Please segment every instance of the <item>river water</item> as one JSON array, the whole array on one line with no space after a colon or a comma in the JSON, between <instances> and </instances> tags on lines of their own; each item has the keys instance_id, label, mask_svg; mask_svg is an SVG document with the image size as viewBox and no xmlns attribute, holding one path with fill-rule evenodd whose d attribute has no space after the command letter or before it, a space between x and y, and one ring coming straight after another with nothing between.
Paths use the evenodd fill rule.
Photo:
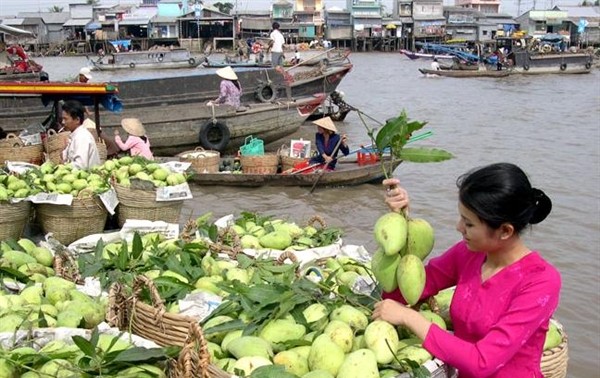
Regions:
<instances>
[{"instance_id":1,"label":"river water","mask_svg":"<svg viewBox=\"0 0 600 378\"><path fill-rule=\"evenodd\" d=\"M397 116L405 108L410 118L429 122L424 129L434 131L433 137L417 143L423 146L444 148L456 156L448 162L427 164L404 163L393 173L411 193L411 215L429 220L436 230L436 244L433 255L441 253L461 237L455 230L457 215L456 177L474 167L500 161L514 162L526 171L534 185L544 190L553 201L554 207L549 217L526 233L525 238L530 248L537 250L561 271L563 282L560 305L556 317L563 325L569 337L569 377L599 377L600 367L600 70L584 75L517 76L504 78L424 78L416 68L430 66L428 61L411 61L396 53L356 53L351 55L354 68L338 88L345 93L345 100L372 118L380 121ZM323 216L329 225L343 228L345 243L363 245L373 251L372 225L387 209L383 201L383 191L380 185L365 184L360 186L337 188L317 188L311 195L308 188L253 188L193 187L194 199L185 205L181 221L211 211L217 216L252 211L302 222L316 214ZM76 75L79 67L85 65L85 58L39 58L54 81ZM365 126L354 111L337 128L348 135L351 149L369 141ZM315 128L308 123L295 137L312 138ZM107 73L95 73L95 80L120 79ZM163 76L164 72L134 73L143 77ZM185 75L189 70L171 70L170 74ZM290 143L287 139L269 146L273 148ZM377 127L376 123L365 117L368 127ZM129 78L133 73L118 74Z\"/></svg>"}]
</instances>

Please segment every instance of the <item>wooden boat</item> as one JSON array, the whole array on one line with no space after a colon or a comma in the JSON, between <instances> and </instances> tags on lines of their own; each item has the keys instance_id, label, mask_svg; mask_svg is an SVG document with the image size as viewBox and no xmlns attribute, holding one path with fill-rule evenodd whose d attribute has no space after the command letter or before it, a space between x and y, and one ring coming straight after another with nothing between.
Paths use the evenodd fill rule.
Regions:
<instances>
[{"instance_id":1,"label":"wooden boat","mask_svg":"<svg viewBox=\"0 0 600 378\"><path fill-rule=\"evenodd\" d=\"M238 109L226 105L216 106L208 106L204 104L172 103L167 106L124 107L119 114L104 111L101 118L102 132L108 136L112 136L115 129L120 128L121 118L139 118L144 125L147 135L151 142L153 152L157 155L174 155L183 151L192 149L200 144L207 149L226 151L236 150L249 135L263 139L266 144L296 132L309 115L325 101L324 93L294 99L277 101L269 103L255 102ZM35 99L39 102L55 102L51 112L58 112L56 102L61 99L79 99L76 95L102 94L117 85L109 84L87 84L81 83L47 82L45 83L0 83L0 98L7 95L19 99ZM15 114L7 120L19 118L19 109L15 109ZM52 119L59 119L57 113ZM95 121L100 126L100 118ZM35 120L29 119L27 124ZM35 121L42 122L43 118ZM8 121L3 118L2 122Z\"/></svg>"},{"instance_id":2,"label":"wooden boat","mask_svg":"<svg viewBox=\"0 0 600 378\"><path fill-rule=\"evenodd\" d=\"M200 185L215 185L249 187L272 186L305 186L312 187L316 181L316 186L348 186L380 181L384 178L381 164L358 165L356 161L345 161L340 159L334 171L327 171L323 172L319 171L305 174L301 173L293 174L288 173L266 174L252 174L221 172L222 173L196 173L191 176L191 181ZM402 161L395 161L391 170L392 172ZM389 170L389 162L386 162L385 168Z\"/></svg>"},{"instance_id":3,"label":"wooden boat","mask_svg":"<svg viewBox=\"0 0 600 378\"><path fill-rule=\"evenodd\" d=\"M133 116L143 115L150 109L163 109L160 111L169 111L171 106L194 107L218 98L220 78L209 69L205 70L194 70L193 74L186 76L166 77L138 80L126 80L115 83L119 88L119 97L127 113ZM352 64L286 72L279 69L269 68L241 70L237 72L243 91L241 104L272 103L282 99L287 101L299 98L312 96L317 93L323 93L326 97L335 90L341 81L352 68ZM4 94L0 96L0 126L7 132L18 132L33 122L47 117L50 111L37 97L27 97ZM180 115L171 113L169 124L174 125L186 121L186 112Z\"/></svg>"},{"instance_id":4,"label":"wooden boat","mask_svg":"<svg viewBox=\"0 0 600 378\"><path fill-rule=\"evenodd\" d=\"M505 38L497 38L495 41L498 48L502 48L507 51L506 58L507 66L513 74L523 74L527 75L538 74L575 74L590 73L593 65L593 54L590 52L577 52L555 51L551 48L546 50L545 47L551 47L547 44L538 46L531 38L522 38L520 39L507 37Z\"/></svg>"},{"instance_id":5,"label":"wooden boat","mask_svg":"<svg viewBox=\"0 0 600 378\"><path fill-rule=\"evenodd\" d=\"M427 75L435 75L439 76L459 78L474 77L504 77L508 76L512 73L507 70L503 70L499 71L495 70L488 70L484 69L478 70L437 70L420 68L419 70L422 74Z\"/></svg>"},{"instance_id":6,"label":"wooden boat","mask_svg":"<svg viewBox=\"0 0 600 378\"><path fill-rule=\"evenodd\" d=\"M46 72L37 72L15 73L7 73L0 71L0 81L8 81L12 82L17 81L25 81L32 82L41 81L45 74L47 76Z\"/></svg>"},{"instance_id":7,"label":"wooden boat","mask_svg":"<svg viewBox=\"0 0 600 378\"><path fill-rule=\"evenodd\" d=\"M330 117L333 121L342 122L346 117L354 108L348 104L343 100L343 93L337 91L333 91L329 96L325 103L308 117L308 120L314 120L319 119L325 117Z\"/></svg>"},{"instance_id":8,"label":"wooden boat","mask_svg":"<svg viewBox=\"0 0 600 378\"><path fill-rule=\"evenodd\" d=\"M450 60L454 58L454 55L442 54L421 53L409 51L410 50L400 49L400 52L412 60L421 59L429 59L431 60L435 58L440 59L448 59Z\"/></svg>"},{"instance_id":9,"label":"wooden boat","mask_svg":"<svg viewBox=\"0 0 600 378\"><path fill-rule=\"evenodd\" d=\"M233 68L267 68L271 67L271 63L262 63L251 61L244 62L242 61L238 61L226 60L219 62L214 61L207 58L205 58L201 65L202 67L209 68L220 68L229 66Z\"/></svg>"},{"instance_id":10,"label":"wooden boat","mask_svg":"<svg viewBox=\"0 0 600 378\"><path fill-rule=\"evenodd\" d=\"M171 50L153 50L134 52L120 52L110 53L102 57L98 60L90 60L93 70L105 71L139 69L165 69L188 68L194 68L202 63L202 59L192 56L187 49L178 48Z\"/></svg>"}]
</instances>

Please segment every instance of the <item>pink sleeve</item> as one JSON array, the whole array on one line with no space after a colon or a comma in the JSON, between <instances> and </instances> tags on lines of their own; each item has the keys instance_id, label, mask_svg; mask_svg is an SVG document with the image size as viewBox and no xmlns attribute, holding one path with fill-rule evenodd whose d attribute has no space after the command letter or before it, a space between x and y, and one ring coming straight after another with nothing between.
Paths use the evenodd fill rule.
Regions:
<instances>
[{"instance_id":1,"label":"pink sleeve","mask_svg":"<svg viewBox=\"0 0 600 378\"><path fill-rule=\"evenodd\" d=\"M220 84L220 93L219 97L216 101L216 103L224 103L227 97L228 87L227 82L224 80L222 80Z\"/></svg>"},{"instance_id":2,"label":"pink sleeve","mask_svg":"<svg viewBox=\"0 0 600 378\"><path fill-rule=\"evenodd\" d=\"M507 364L531 337L533 333L543 327L558 305L561 280L557 270L547 268L540 274L534 274L531 279L516 292L510 301L507 309L503 310L503 314L487 333L478 342L468 342L434 325L430 329L422 346L439 359L463 372L468 376L482 377L491 375L497 370Z\"/></svg>"},{"instance_id":3,"label":"pink sleeve","mask_svg":"<svg viewBox=\"0 0 600 378\"><path fill-rule=\"evenodd\" d=\"M465 261L461 258L463 249L467 249L461 241L453 246L440 256L431 259L427 264L425 268L426 272L426 284L421 299L427 298L438 293L441 290L456 285L458 278L457 264L460 265ZM405 304L406 302L398 290L391 293L383 293L383 299L392 299Z\"/></svg>"},{"instance_id":4,"label":"pink sleeve","mask_svg":"<svg viewBox=\"0 0 600 378\"><path fill-rule=\"evenodd\" d=\"M115 142L122 151L126 151L132 148L135 143L135 141L130 137L128 137L124 144L121 139L120 135L115 135Z\"/></svg>"}]
</instances>

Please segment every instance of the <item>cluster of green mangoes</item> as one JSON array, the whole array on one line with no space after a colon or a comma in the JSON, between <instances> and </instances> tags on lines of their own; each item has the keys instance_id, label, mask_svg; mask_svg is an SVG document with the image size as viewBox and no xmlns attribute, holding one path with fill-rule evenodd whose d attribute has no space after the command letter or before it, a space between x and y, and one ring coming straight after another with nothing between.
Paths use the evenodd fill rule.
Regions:
<instances>
[{"instance_id":1,"label":"cluster of green mangoes","mask_svg":"<svg viewBox=\"0 0 600 378\"><path fill-rule=\"evenodd\" d=\"M402 295L409 305L414 305L419 301L425 285L425 272L423 261L429 254L433 248L434 242L434 231L430 224L424 219L408 218L405 214L396 212L389 212L379 218L374 227L374 237L379 247L372 257L372 265L373 273L385 292L391 292L399 288Z\"/></svg>"},{"instance_id":2,"label":"cluster of green mangoes","mask_svg":"<svg viewBox=\"0 0 600 378\"><path fill-rule=\"evenodd\" d=\"M53 255L47 248L37 246L31 240L23 238L16 243L0 242L0 266L9 269L19 272L27 276L31 282L17 294L11 294L0 290L0 332L12 332L18 329L23 329L61 326L75 328L93 328L104 320L106 301L91 297L77 290L75 283L56 276L54 271L51 267L53 262ZM12 282L16 283L15 279L5 278L4 283Z\"/></svg>"},{"instance_id":3,"label":"cluster of green mangoes","mask_svg":"<svg viewBox=\"0 0 600 378\"><path fill-rule=\"evenodd\" d=\"M31 193L39 192L65 194L70 194L76 197L88 197L105 192L110 188L106 177L93 171L75 169L71 164L55 164L49 161L44 163L38 168L31 169L25 174L35 191Z\"/></svg>"},{"instance_id":4,"label":"cluster of green mangoes","mask_svg":"<svg viewBox=\"0 0 600 378\"><path fill-rule=\"evenodd\" d=\"M321 238L322 233L331 233L335 234L339 237L342 233L338 230L332 229L318 229L311 225L301 227L294 222L288 221L281 219L257 219L259 222L248 220L242 217L237 219L232 228L239 235L242 248L259 250L265 249L301 251L307 249L329 245L336 241L331 238Z\"/></svg>"},{"instance_id":5,"label":"cluster of green mangoes","mask_svg":"<svg viewBox=\"0 0 600 378\"><path fill-rule=\"evenodd\" d=\"M20 199L25 198L33 194L35 194L40 191L32 187L29 181L25 180L21 175L12 174L8 175L0 172L0 202L7 202L12 199Z\"/></svg>"},{"instance_id":6,"label":"cluster of green mangoes","mask_svg":"<svg viewBox=\"0 0 600 378\"><path fill-rule=\"evenodd\" d=\"M152 182L155 187L173 186L185 183L187 179L185 175L181 173L174 173L154 162L141 157L124 156L120 158L108 160L101 165L98 170L108 176L113 176L120 185L127 187L131 186L131 179L137 179Z\"/></svg>"},{"instance_id":7,"label":"cluster of green mangoes","mask_svg":"<svg viewBox=\"0 0 600 378\"><path fill-rule=\"evenodd\" d=\"M146 363L124 364L121 357L121 363L114 361L115 357L109 358L103 358L103 356L118 354L117 358L134 347L130 342L111 335L100 333L94 346L91 340L86 344L93 345L94 363L90 363L90 356L71 340L55 339L40 347L38 339L34 344L35 348L30 346L20 346L10 349L0 348L0 377L41 378L45 377L66 378L95 376L94 371L99 369L102 377L113 378L167 378L163 367Z\"/></svg>"}]
</instances>

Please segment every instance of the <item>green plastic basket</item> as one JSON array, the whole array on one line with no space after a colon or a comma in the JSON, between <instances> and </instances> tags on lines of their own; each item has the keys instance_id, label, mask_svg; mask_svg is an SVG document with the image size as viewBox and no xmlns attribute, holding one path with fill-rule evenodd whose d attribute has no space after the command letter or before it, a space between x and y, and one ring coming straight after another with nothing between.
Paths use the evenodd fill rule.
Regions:
<instances>
[{"instance_id":1,"label":"green plastic basket","mask_svg":"<svg viewBox=\"0 0 600 378\"><path fill-rule=\"evenodd\" d=\"M251 136L246 137L245 142L239 149L242 156L257 156L264 155L264 141L261 139L252 137Z\"/></svg>"}]
</instances>

